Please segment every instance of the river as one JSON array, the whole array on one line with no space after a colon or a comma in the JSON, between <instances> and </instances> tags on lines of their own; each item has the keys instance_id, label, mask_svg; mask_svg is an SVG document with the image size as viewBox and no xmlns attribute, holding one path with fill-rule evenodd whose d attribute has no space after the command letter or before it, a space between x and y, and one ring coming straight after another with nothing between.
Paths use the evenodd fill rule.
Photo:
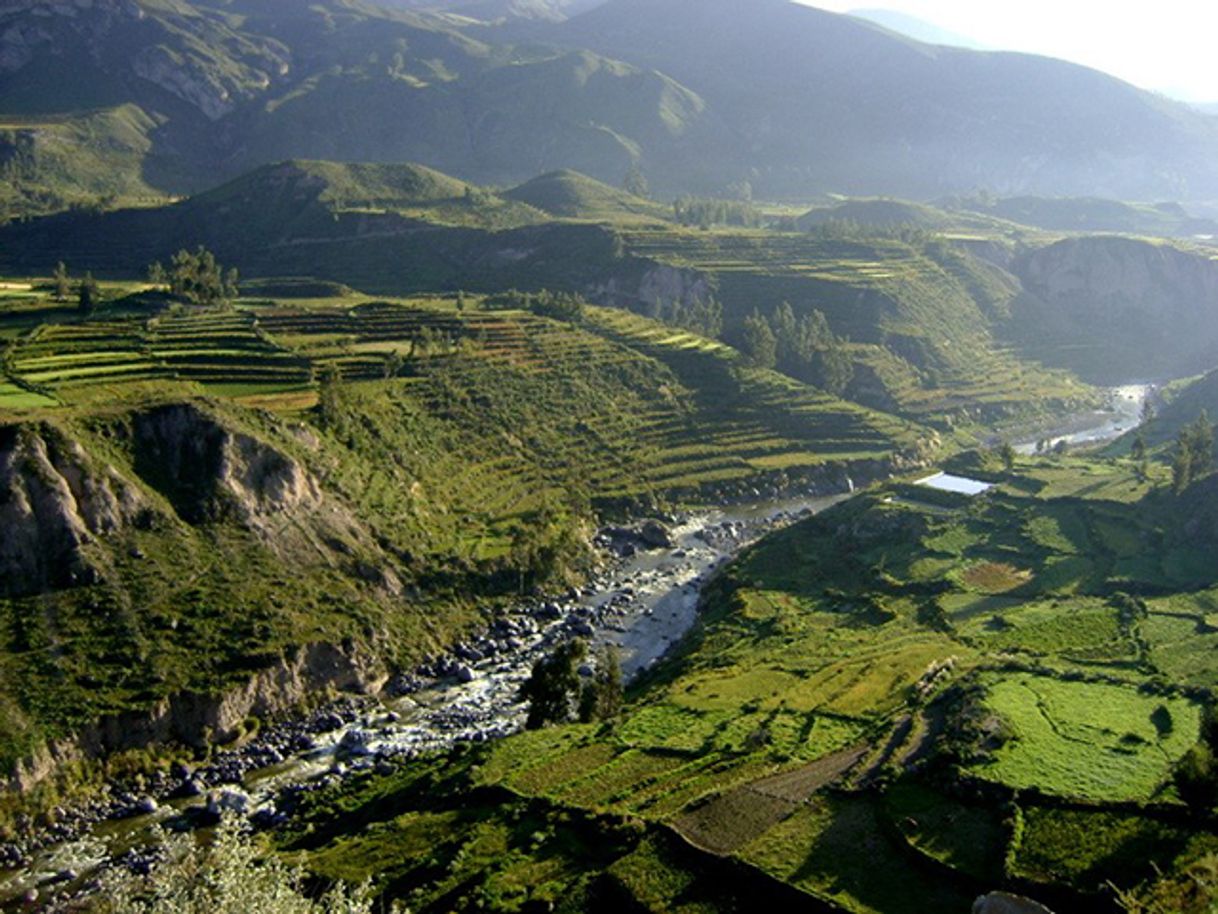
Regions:
<instances>
[{"instance_id":1,"label":"river","mask_svg":"<svg viewBox=\"0 0 1218 914\"><path fill-rule=\"evenodd\" d=\"M702 588L716 569L763 534L851 497L846 494L829 497L809 496L694 512L681 516L670 526L671 546L606 554L606 570L562 600L544 600L521 607L481 638L459 646L440 674L413 678L404 694L368 702L318 731L298 726L294 740L306 744L292 752L272 748L255 757L267 763L235 778L215 776L191 797L167 798L181 782L150 793L155 812L117 816L93 824L78 837L33 851L20 867L0 871L0 907L17 911L32 891L40 897L83 890L99 868L147 842L150 827L212 803L273 822L284 790L320 788L394 759L441 751L462 743L498 739L522 728L527 708L516 698L535 661L568 637L584 637L595 647L616 648L627 679L657 663L693 627ZM1017 451L1033 453L1039 442L1093 445L1113 439L1136 425L1152 385L1136 384L1111 389L1108 409L1072 416L1016 435ZM183 774L181 783L203 775Z\"/></svg>"},{"instance_id":2,"label":"river","mask_svg":"<svg viewBox=\"0 0 1218 914\"><path fill-rule=\"evenodd\" d=\"M617 651L626 679L654 665L694 624L701 591L713 571L763 534L848 498L849 494L827 497L812 496L684 514L668 527L672 545L652 550L631 545L606 552L606 570L564 599L546 600L520 607L484 636L461 645L442 663L443 674L411 677L405 693L365 703L356 714L333 715L335 726L299 727L294 739L306 745L292 753L257 745L241 750L247 760L252 752L269 763L237 778L224 777L224 761L201 772L186 773L138 796L129 815L118 802L111 816L88 826L80 836L32 851L19 867L0 871L0 907L19 911L35 892L41 900L84 890L100 868L147 842L151 827L213 804L272 822L277 814L275 803L292 787L320 788L390 760L449 749L458 744L498 739L522 728L527 708L516 697L534 662L570 636L586 637L594 649L609 645ZM191 780L203 783L184 798L182 787Z\"/></svg>"}]
</instances>

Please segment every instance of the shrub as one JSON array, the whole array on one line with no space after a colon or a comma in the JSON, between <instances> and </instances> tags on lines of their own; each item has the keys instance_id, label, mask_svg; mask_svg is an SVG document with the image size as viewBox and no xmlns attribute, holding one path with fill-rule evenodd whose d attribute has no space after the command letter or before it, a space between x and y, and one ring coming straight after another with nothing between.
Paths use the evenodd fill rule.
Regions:
<instances>
[{"instance_id":1,"label":"shrub","mask_svg":"<svg viewBox=\"0 0 1218 914\"><path fill-rule=\"evenodd\" d=\"M162 845L162 861L145 877L111 874L110 883L101 893L100 910L109 914L300 914L371 914L372 907L367 886L353 891L338 886L316 901L302 891L303 874L272 858L260 861L252 841L235 819L222 821L211 844L205 847L189 835L157 836Z\"/></svg>"}]
</instances>

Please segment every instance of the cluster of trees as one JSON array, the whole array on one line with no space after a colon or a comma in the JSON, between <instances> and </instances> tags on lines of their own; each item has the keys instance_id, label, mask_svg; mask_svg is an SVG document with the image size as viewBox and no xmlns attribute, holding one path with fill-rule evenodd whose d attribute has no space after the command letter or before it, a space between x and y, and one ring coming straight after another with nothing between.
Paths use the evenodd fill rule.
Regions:
<instances>
[{"instance_id":1,"label":"cluster of trees","mask_svg":"<svg viewBox=\"0 0 1218 914\"><path fill-rule=\"evenodd\" d=\"M527 729L539 729L548 725L565 723L575 719L587 723L598 720L614 720L620 715L625 697L619 660L612 649L606 648L598 653L595 671L591 677L581 677L579 669L588 656L588 646L583 640L572 640L561 645L550 655L535 661L529 679L521 686L520 697L530 702L526 725Z\"/></svg>"},{"instance_id":2,"label":"cluster of trees","mask_svg":"<svg viewBox=\"0 0 1218 914\"><path fill-rule=\"evenodd\" d=\"M575 324L582 320L587 303L583 297L575 293L553 292L544 289L536 293L521 292L514 289L486 298L486 307L496 310L526 310L538 315Z\"/></svg>"},{"instance_id":3,"label":"cluster of trees","mask_svg":"<svg viewBox=\"0 0 1218 914\"><path fill-rule=\"evenodd\" d=\"M208 306L230 301L239 295L239 275L235 268L226 270L218 263L214 254L200 245L193 253L184 249L173 256L168 270L158 261L148 267L148 279L151 284L158 287L167 286L172 296L195 305Z\"/></svg>"},{"instance_id":4,"label":"cluster of trees","mask_svg":"<svg viewBox=\"0 0 1218 914\"><path fill-rule=\"evenodd\" d=\"M721 303L712 295L704 298L700 297L686 303L676 300L666 302L657 300L650 305L648 316L653 318L711 339L718 339L723 334L723 309Z\"/></svg>"},{"instance_id":5,"label":"cluster of trees","mask_svg":"<svg viewBox=\"0 0 1218 914\"><path fill-rule=\"evenodd\" d=\"M737 200L727 200L684 196L673 201L674 220L683 225L707 228L716 225L722 225L748 227L760 227L764 221L760 212L749 202Z\"/></svg>"},{"instance_id":6,"label":"cluster of trees","mask_svg":"<svg viewBox=\"0 0 1218 914\"><path fill-rule=\"evenodd\" d=\"M814 385L834 395L841 395L853 379L854 368L848 347L848 340L834 334L823 312L816 310L797 318L791 305L783 301L768 318L756 309L745 319L741 333L741 349L752 365L763 368L775 368L790 376Z\"/></svg>"},{"instance_id":7,"label":"cluster of trees","mask_svg":"<svg viewBox=\"0 0 1218 914\"><path fill-rule=\"evenodd\" d=\"M1183 429L1177 438L1175 454L1173 461L1173 489L1178 494L1184 491L1195 481L1209 474L1214 469L1215 453L1215 428L1204 410L1197 420Z\"/></svg>"},{"instance_id":8,"label":"cluster of trees","mask_svg":"<svg viewBox=\"0 0 1218 914\"><path fill-rule=\"evenodd\" d=\"M91 272L87 272L83 279L77 283L75 291L78 308L81 314L87 316L93 313L100 302L100 287ZM53 277L54 300L59 303L66 303L73 294L72 283L66 264L61 261L56 266Z\"/></svg>"}]
</instances>

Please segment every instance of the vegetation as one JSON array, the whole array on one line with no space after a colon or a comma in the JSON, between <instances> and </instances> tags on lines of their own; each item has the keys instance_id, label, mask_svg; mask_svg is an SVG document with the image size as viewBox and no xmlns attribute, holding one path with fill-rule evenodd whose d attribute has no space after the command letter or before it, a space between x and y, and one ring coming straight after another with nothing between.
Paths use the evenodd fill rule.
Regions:
<instances>
[{"instance_id":1,"label":"vegetation","mask_svg":"<svg viewBox=\"0 0 1218 914\"><path fill-rule=\"evenodd\" d=\"M997 491L975 500L899 483L880 488L753 546L713 587L699 624L672 660L633 688L615 729L568 724L516 736L486 749L474 766L471 784L507 792L497 815L524 799L573 816L631 817L647 828L668 827L688 842L852 912L966 910L978 888L1015 878L1036 898L1039 884L1058 908L1118 890L1129 911L1150 911L1169 898L1199 899L1205 862L1172 869L1185 849L1214 841L1208 804L1191 784L1212 784L1205 725L1216 677L1212 657L1188 667L1168 658L1172 635L1161 625L1189 605L1128 596L1140 592L1212 593L1218 579L1184 528L1178 503L1135 478L1134 467L1044 456L999 470ZM347 825L323 815L335 830L311 855L323 874L372 879L393 899L408 884L415 898L434 898L441 884L419 871L392 889L387 874L400 871L395 854L373 860L356 852ZM405 829L422 811L410 793L385 782ZM546 843L524 855L535 866L564 844ZM518 898L541 898L542 882L524 879ZM445 827L466 843L476 834L452 822ZM486 859L477 865L480 881L497 867ZM690 859L700 875L722 866ZM565 692L562 709L570 716L573 691ZM1167 531L1149 550L1150 530Z\"/></svg>"},{"instance_id":2,"label":"vegetation","mask_svg":"<svg viewBox=\"0 0 1218 914\"><path fill-rule=\"evenodd\" d=\"M161 275L166 277L172 295L191 304L206 307L229 301L238 295L238 272L234 269L224 270L211 252L201 246L193 253L183 250L174 255L168 272L161 271ZM149 270L150 281L154 281L158 265L154 264Z\"/></svg>"}]
</instances>

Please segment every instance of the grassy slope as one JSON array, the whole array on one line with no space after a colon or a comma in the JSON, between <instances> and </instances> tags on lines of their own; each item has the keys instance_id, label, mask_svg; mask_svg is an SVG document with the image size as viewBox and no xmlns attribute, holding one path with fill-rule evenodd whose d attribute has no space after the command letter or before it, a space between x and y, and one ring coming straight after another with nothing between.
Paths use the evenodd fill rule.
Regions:
<instances>
[{"instance_id":1,"label":"grassy slope","mask_svg":"<svg viewBox=\"0 0 1218 914\"><path fill-rule=\"evenodd\" d=\"M117 304L86 323L29 298L4 321L16 335L5 358L7 421L45 421L145 491L160 519L149 531L130 529L98 542L108 574L99 585L3 602L7 638L5 706L18 709L3 754L8 758L42 731L57 732L97 713L142 705L157 695L239 677L287 644L348 637L373 642L393 660L408 662L441 645L477 618L468 605L468 593L503 594L515 529L538 527L541 511L573 531L592 503L607 508L799 480L835 484L860 461L884 461L896 451L916 451L927 433L907 423L820 395L773 375L740 370L734 351L685 334L666 340L660 327L641 320L615 330L618 312L595 312L583 329L519 313L456 311L453 302L378 303L354 299L210 312L127 313ZM142 463L142 448L124 431L155 403L202 398L221 426L241 429L298 461L321 482L328 500L355 519L349 556L317 546L317 537L288 538L280 555L236 522L186 523ZM364 579L359 564L388 568L447 610L425 614ZM341 372L338 419L319 425L315 382L331 365ZM402 359L402 377L385 380L386 359L395 351ZM306 532L317 525L306 516L294 523Z\"/></svg>"},{"instance_id":2,"label":"grassy slope","mask_svg":"<svg viewBox=\"0 0 1218 914\"><path fill-rule=\"evenodd\" d=\"M1177 531L1183 505L1136 482L1128 465L1037 460L1001 476L999 493L974 503L897 484L881 489L760 543L731 567L713 591L702 621L673 660L635 690L623 720L614 727L566 727L517 736L477 754L455 794L465 796L478 784L499 792L498 815L527 800L613 821L640 819L649 834L673 834L849 911L891 914L966 909L973 896L1015 878L1025 891L1069 911L1111 881L1132 886L1185 849L1215 843L1208 824L1187 817L1171 784L1172 765L1199 737L1202 697L1218 682L1218 667L1202 646L1187 650L1179 633L1210 613L1218 577L1203 558L1208 548ZM293 846L313 850L309 863L325 875L373 876L390 897L412 897L424 910L506 908L474 887L495 884L504 866L484 853L464 858L473 870L463 893L436 901L442 881L379 842L375 857L323 796L311 813L326 826ZM384 781L380 807L365 793L339 801L365 813L395 802L392 830L399 840L420 841L424 803ZM513 851L518 901L547 891L526 865L574 853L562 838L543 831L535 845ZM649 871L676 885L722 864L656 865ZM1119 590L1167 593L1129 612ZM635 897L648 910L671 910L671 894ZM474 833L451 822L449 842L468 846ZM698 910L732 910L727 900Z\"/></svg>"},{"instance_id":3,"label":"grassy slope","mask_svg":"<svg viewBox=\"0 0 1218 914\"><path fill-rule=\"evenodd\" d=\"M151 135L157 123L134 104L116 108L60 118L8 116L0 118L0 171L5 179L0 185L0 221L9 215L32 215L59 210L74 204L93 204L102 198L112 203L137 204L163 200L164 194L150 187L142 174L143 162L152 147Z\"/></svg>"},{"instance_id":4,"label":"grassy slope","mask_svg":"<svg viewBox=\"0 0 1218 914\"><path fill-rule=\"evenodd\" d=\"M668 211L657 203L637 197L576 172L559 171L543 175L506 192L504 196L559 217L612 222L663 221L669 216Z\"/></svg>"}]
</instances>

